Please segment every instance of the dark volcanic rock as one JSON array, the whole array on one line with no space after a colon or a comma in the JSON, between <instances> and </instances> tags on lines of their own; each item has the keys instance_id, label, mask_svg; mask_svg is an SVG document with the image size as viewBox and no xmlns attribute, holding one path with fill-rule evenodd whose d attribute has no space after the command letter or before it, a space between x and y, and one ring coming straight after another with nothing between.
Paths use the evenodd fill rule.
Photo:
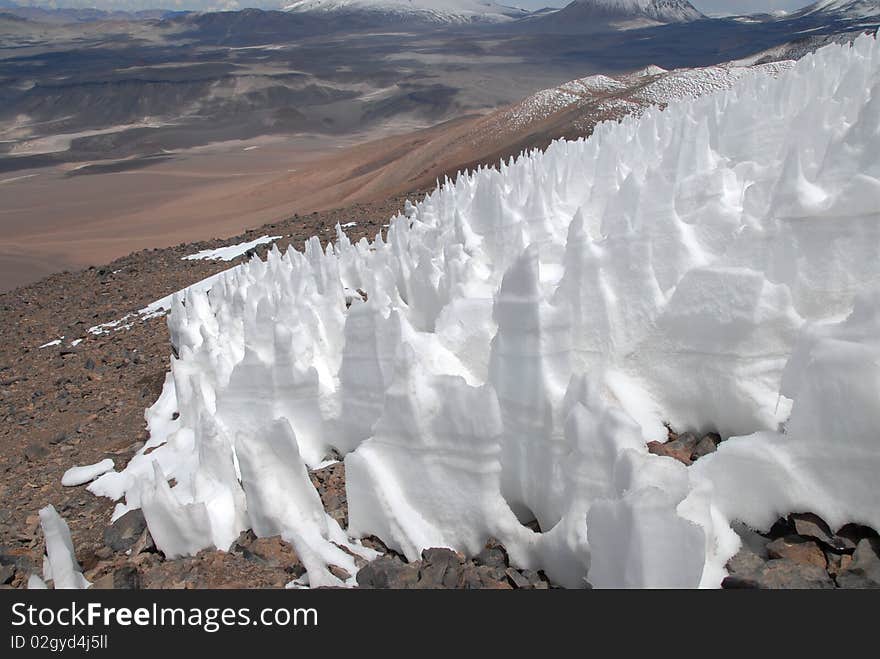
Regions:
<instances>
[{"instance_id":1,"label":"dark volcanic rock","mask_svg":"<svg viewBox=\"0 0 880 659\"><path fill-rule=\"evenodd\" d=\"M124 565L94 581L92 587L97 590L105 590L109 589L120 590L136 590L141 588L141 579L137 568L131 565Z\"/></svg>"},{"instance_id":2,"label":"dark volcanic rock","mask_svg":"<svg viewBox=\"0 0 880 659\"><path fill-rule=\"evenodd\" d=\"M543 573L530 570L520 570L507 566L507 552L496 540L490 540L482 552L472 560L467 560L463 555L448 548L431 548L423 551L421 560L407 563L400 556L388 554L366 565L357 573L357 582L361 588L420 589L549 589L552 585Z\"/></svg>"},{"instance_id":3,"label":"dark volcanic rock","mask_svg":"<svg viewBox=\"0 0 880 659\"><path fill-rule=\"evenodd\" d=\"M396 556L385 555L373 561L359 571L356 577L357 583L361 588L380 589L408 589L417 587L419 576L418 566L404 563Z\"/></svg>"},{"instance_id":4,"label":"dark volcanic rock","mask_svg":"<svg viewBox=\"0 0 880 659\"><path fill-rule=\"evenodd\" d=\"M125 551L131 548L138 540L146 528L146 523L142 512L139 508L128 512L118 519L110 526L105 529L104 534L104 544L116 551Z\"/></svg>"}]
</instances>

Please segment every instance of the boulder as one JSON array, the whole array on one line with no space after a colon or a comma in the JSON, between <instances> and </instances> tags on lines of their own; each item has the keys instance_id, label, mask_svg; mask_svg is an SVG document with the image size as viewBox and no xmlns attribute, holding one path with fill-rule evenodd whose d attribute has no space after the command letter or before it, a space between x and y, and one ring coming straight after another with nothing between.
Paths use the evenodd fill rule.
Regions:
<instances>
[{"instance_id":1,"label":"boulder","mask_svg":"<svg viewBox=\"0 0 880 659\"><path fill-rule=\"evenodd\" d=\"M116 551L125 551L131 548L138 540L146 528L146 523L142 512L139 508L126 513L105 529L103 537L105 545Z\"/></svg>"}]
</instances>

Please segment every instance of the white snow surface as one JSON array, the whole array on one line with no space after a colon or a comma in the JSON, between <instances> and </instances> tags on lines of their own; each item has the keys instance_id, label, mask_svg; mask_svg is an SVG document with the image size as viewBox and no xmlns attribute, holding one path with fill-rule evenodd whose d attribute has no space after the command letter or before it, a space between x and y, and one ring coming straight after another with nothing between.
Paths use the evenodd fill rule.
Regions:
<instances>
[{"instance_id":1,"label":"white snow surface","mask_svg":"<svg viewBox=\"0 0 880 659\"><path fill-rule=\"evenodd\" d=\"M849 46L828 46L774 77L745 72L732 88L596 128L589 140L565 141L450 181L391 221L386 235L352 244L342 232L326 249L313 237L302 252L271 250L266 262L255 259L173 298L168 323L176 354L159 400L145 413L151 439L123 472L102 475L88 489L120 501L115 514L141 506L157 546L171 557L211 546L225 549L244 528L289 539L307 562L309 585L342 584L326 567L337 564L354 574L353 559L339 545L367 557L357 538L373 533L412 560L426 547L446 545L474 555L490 535L502 541L517 566L539 569L567 587L717 587L741 541L729 525L736 519L763 530L784 512L815 511L836 527L850 521L880 528L880 435L880 90L880 47L865 35ZM331 458L335 450L345 456L349 520L347 534L325 514L305 472ZM666 439L666 422L677 430L718 431L729 441L690 468L647 452L646 441ZM542 534L521 524L537 518Z\"/></svg>"},{"instance_id":2,"label":"white snow surface","mask_svg":"<svg viewBox=\"0 0 880 659\"><path fill-rule=\"evenodd\" d=\"M113 470L115 466L113 460L108 458L94 464L74 467L67 470L63 475L61 480L62 486L76 486L93 481L96 478L104 474Z\"/></svg>"},{"instance_id":3,"label":"white snow surface","mask_svg":"<svg viewBox=\"0 0 880 659\"><path fill-rule=\"evenodd\" d=\"M281 236L271 236L265 235L251 241L240 243L219 248L200 251L194 254L182 257L182 260L212 260L231 261L246 253L253 248L263 244L270 243L283 237Z\"/></svg>"}]
</instances>

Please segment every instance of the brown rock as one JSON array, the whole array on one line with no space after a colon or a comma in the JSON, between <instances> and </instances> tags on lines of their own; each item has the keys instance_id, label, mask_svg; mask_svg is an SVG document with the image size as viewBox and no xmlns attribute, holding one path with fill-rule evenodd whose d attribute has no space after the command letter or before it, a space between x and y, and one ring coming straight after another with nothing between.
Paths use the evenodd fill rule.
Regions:
<instances>
[{"instance_id":1,"label":"brown rock","mask_svg":"<svg viewBox=\"0 0 880 659\"><path fill-rule=\"evenodd\" d=\"M267 564L272 567L290 569L300 566L300 561L293 547L279 536L273 536L266 538L257 538L252 542L248 548L252 553L261 559Z\"/></svg>"},{"instance_id":2,"label":"brown rock","mask_svg":"<svg viewBox=\"0 0 880 659\"><path fill-rule=\"evenodd\" d=\"M329 565L328 569L331 574L342 581L348 580L352 576L349 572L343 568L335 565Z\"/></svg>"},{"instance_id":3,"label":"brown rock","mask_svg":"<svg viewBox=\"0 0 880 659\"><path fill-rule=\"evenodd\" d=\"M837 537L831 531L827 523L818 516L812 513L796 513L789 516L797 534L801 536L814 539L830 547L841 551L854 549L854 543L846 538Z\"/></svg>"},{"instance_id":4,"label":"brown rock","mask_svg":"<svg viewBox=\"0 0 880 659\"><path fill-rule=\"evenodd\" d=\"M771 541L767 546L768 555L772 559L787 559L799 564L813 565L824 570L827 566L825 555L817 543L799 536L788 536Z\"/></svg>"}]
</instances>

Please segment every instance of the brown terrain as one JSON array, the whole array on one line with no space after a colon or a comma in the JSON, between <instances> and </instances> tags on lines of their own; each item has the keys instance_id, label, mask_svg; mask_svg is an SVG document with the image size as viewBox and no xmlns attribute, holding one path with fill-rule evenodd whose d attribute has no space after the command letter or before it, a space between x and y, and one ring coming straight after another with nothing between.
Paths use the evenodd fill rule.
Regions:
<instances>
[{"instance_id":1,"label":"brown terrain","mask_svg":"<svg viewBox=\"0 0 880 659\"><path fill-rule=\"evenodd\" d=\"M315 137L269 138L193 149L165 160L149 161L145 167L131 167L136 161L84 164L18 173L0 181L0 227L0 290L8 290L65 268L75 269L107 262L138 249L160 247L202 239L206 235L229 237L250 226L279 221L285 217L359 204L374 204L409 191L433 188L436 181L482 164L492 165L526 150L545 147L554 139L588 136L597 122L620 117L647 102L616 105L608 101L627 99L654 78L649 75L623 91L583 93L581 101L559 110L539 105L524 115L533 98L485 115L471 115L411 132L378 135L342 138Z\"/></svg>"}]
</instances>

